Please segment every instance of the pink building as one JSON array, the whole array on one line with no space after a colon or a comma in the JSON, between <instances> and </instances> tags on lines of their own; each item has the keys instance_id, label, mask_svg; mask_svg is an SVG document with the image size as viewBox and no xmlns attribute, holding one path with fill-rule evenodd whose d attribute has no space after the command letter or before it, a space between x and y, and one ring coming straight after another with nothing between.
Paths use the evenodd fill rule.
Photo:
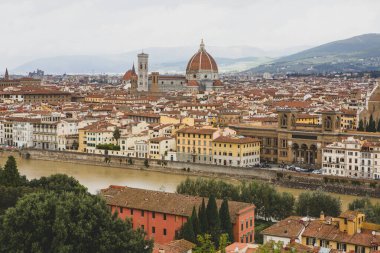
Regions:
<instances>
[{"instance_id":1,"label":"pink building","mask_svg":"<svg viewBox=\"0 0 380 253\"><path fill-rule=\"evenodd\" d=\"M152 238L155 242L165 244L174 240L176 234L191 215L194 205L197 211L202 202L202 197L182 195L181 194L171 193L111 185L110 187L101 191L102 195L113 212L118 212L121 219L131 218L134 228L141 228L146 231L148 238ZM255 206L248 203L229 201L229 209L233 228L234 238L236 242L244 242L246 243L254 241L254 217ZM218 209L223 200L217 200ZM206 206L209 199L205 198Z\"/></svg>"}]
</instances>

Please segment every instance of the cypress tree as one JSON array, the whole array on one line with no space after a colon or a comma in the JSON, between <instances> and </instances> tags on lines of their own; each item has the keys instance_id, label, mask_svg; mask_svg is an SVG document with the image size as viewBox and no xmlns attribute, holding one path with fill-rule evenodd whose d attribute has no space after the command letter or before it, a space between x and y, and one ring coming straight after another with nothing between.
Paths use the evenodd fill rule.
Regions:
<instances>
[{"instance_id":1,"label":"cypress tree","mask_svg":"<svg viewBox=\"0 0 380 253\"><path fill-rule=\"evenodd\" d=\"M211 235L213 240L217 245L218 243L218 242L220 234L220 222L216 200L214 196L215 195L211 195L208 201L207 207L206 209L208 225L208 231Z\"/></svg>"},{"instance_id":2,"label":"cypress tree","mask_svg":"<svg viewBox=\"0 0 380 253\"><path fill-rule=\"evenodd\" d=\"M198 215L199 219L201 233L204 234L208 231L208 222L207 218L206 209L204 198L203 197L202 204L199 209Z\"/></svg>"},{"instance_id":3,"label":"cypress tree","mask_svg":"<svg viewBox=\"0 0 380 253\"><path fill-rule=\"evenodd\" d=\"M365 129L366 132L370 132L370 127L369 123L367 123Z\"/></svg>"},{"instance_id":4,"label":"cypress tree","mask_svg":"<svg viewBox=\"0 0 380 253\"><path fill-rule=\"evenodd\" d=\"M197 242L196 237L194 233L192 222L191 218L189 218L187 222L183 225L181 235L182 238L188 241L195 243Z\"/></svg>"},{"instance_id":5,"label":"cypress tree","mask_svg":"<svg viewBox=\"0 0 380 253\"><path fill-rule=\"evenodd\" d=\"M378 121L377 128L377 132L380 132L380 118Z\"/></svg>"},{"instance_id":6,"label":"cypress tree","mask_svg":"<svg viewBox=\"0 0 380 253\"><path fill-rule=\"evenodd\" d=\"M26 178L21 176L20 175L17 166L15 158L13 156L9 156L2 172L1 173L0 183L4 185L5 186L12 186L16 187L26 183Z\"/></svg>"},{"instance_id":7,"label":"cypress tree","mask_svg":"<svg viewBox=\"0 0 380 253\"><path fill-rule=\"evenodd\" d=\"M360 119L358 128L356 129L359 131L364 131L365 129L364 128L364 124L362 119Z\"/></svg>"},{"instance_id":8,"label":"cypress tree","mask_svg":"<svg viewBox=\"0 0 380 253\"><path fill-rule=\"evenodd\" d=\"M200 234L201 234L201 230L199 220L196 212L195 205L193 208L191 219L193 227L193 232L194 230L195 237Z\"/></svg>"},{"instance_id":9,"label":"cypress tree","mask_svg":"<svg viewBox=\"0 0 380 253\"><path fill-rule=\"evenodd\" d=\"M376 132L376 124L373 118L373 115L371 114L369 122L369 129L370 131L368 132Z\"/></svg>"},{"instance_id":10,"label":"cypress tree","mask_svg":"<svg viewBox=\"0 0 380 253\"><path fill-rule=\"evenodd\" d=\"M228 200L226 199L224 199L221 205L221 207L219 211L219 215L221 226L221 232L224 233L228 234L228 239L231 243L232 242L234 241L233 234L233 230L230 216L228 204Z\"/></svg>"}]
</instances>

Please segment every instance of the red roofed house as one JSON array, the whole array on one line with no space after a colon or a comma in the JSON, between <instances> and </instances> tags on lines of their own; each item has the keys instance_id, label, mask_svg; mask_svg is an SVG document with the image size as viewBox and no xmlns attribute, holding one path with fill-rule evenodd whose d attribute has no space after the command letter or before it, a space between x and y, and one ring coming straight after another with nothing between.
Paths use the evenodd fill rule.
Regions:
<instances>
[{"instance_id":1,"label":"red roofed house","mask_svg":"<svg viewBox=\"0 0 380 253\"><path fill-rule=\"evenodd\" d=\"M119 186L110 186L109 188L101 190L101 195L105 198L107 205L111 207L112 212L118 212L120 218L124 220L128 218L132 220L133 228L141 228L145 230L148 238L154 239L155 243L164 244L168 243L174 240L176 234L191 215L194 206L197 211L202 202L202 198L197 196L190 196L178 194ZM254 241L254 226L255 206L248 203L229 201L229 209L233 228L234 240L237 242L244 242L248 243ZM217 200L217 205L219 209L223 200ZM204 198L207 206L208 199Z\"/></svg>"}]
</instances>

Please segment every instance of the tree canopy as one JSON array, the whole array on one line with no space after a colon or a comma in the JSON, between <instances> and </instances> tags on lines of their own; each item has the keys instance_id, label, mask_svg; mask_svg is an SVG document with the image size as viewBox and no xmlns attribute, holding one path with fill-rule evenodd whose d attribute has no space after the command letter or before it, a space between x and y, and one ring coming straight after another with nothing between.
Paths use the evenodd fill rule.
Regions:
<instances>
[{"instance_id":1,"label":"tree canopy","mask_svg":"<svg viewBox=\"0 0 380 253\"><path fill-rule=\"evenodd\" d=\"M341 203L340 199L332 196L320 191L314 192L307 192L301 193L296 204L295 210L297 215L305 216L318 217L323 210L325 215L336 217L340 215L341 211Z\"/></svg>"},{"instance_id":2,"label":"tree canopy","mask_svg":"<svg viewBox=\"0 0 380 253\"><path fill-rule=\"evenodd\" d=\"M59 194L52 192L40 192L30 194L25 196L17 202L16 206L7 210L2 219L0 226L0 252L128 252L132 253L137 252L151 252L152 248L152 242L144 239L144 232L139 230L133 231L130 221L123 221L112 215L110 210L104 201L98 197L82 193L78 194L71 192L66 192Z\"/></svg>"}]
</instances>

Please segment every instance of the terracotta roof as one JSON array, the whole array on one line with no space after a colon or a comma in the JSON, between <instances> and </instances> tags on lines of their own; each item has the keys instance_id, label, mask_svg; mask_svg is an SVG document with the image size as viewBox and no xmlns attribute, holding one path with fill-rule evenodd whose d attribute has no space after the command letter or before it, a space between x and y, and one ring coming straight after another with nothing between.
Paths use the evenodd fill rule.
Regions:
<instances>
[{"instance_id":1,"label":"terracotta roof","mask_svg":"<svg viewBox=\"0 0 380 253\"><path fill-rule=\"evenodd\" d=\"M260 233L264 235L269 235L288 238L297 238L304 229L308 222L302 220L302 217L296 216L291 216L287 218L265 229Z\"/></svg>"},{"instance_id":2,"label":"terracotta roof","mask_svg":"<svg viewBox=\"0 0 380 253\"><path fill-rule=\"evenodd\" d=\"M198 209L202 202L203 197L183 195L175 193L171 193L158 191L118 186L110 186L109 188L101 190L101 194L105 199L108 205L123 207L156 212L161 213L172 214L180 216L190 217L194 206ZM245 203L241 202L229 201L229 209L232 223L235 223L238 212L251 208L255 208L254 204ZM222 200L217 200L218 209L221 206ZM208 198L204 198L207 206Z\"/></svg>"},{"instance_id":3,"label":"terracotta roof","mask_svg":"<svg viewBox=\"0 0 380 253\"><path fill-rule=\"evenodd\" d=\"M184 239L182 239L178 240L172 241L166 244L162 244L156 243L154 245L153 253L158 253L161 251L159 250L164 250L165 253L186 253L190 250L194 248L196 246L195 244Z\"/></svg>"},{"instance_id":4,"label":"terracotta roof","mask_svg":"<svg viewBox=\"0 0 380 253\"><path fill-rule=\"evenodd\" d=\"M205 51L203 42L202 40L201 46L198 52L192 56L192 57L189 61L186 69L186 73L198 72L198 71L202 70L206 70L218 72L218 68L216 63L213 57L208 53Z\"/></svg>"}]
</instances>

